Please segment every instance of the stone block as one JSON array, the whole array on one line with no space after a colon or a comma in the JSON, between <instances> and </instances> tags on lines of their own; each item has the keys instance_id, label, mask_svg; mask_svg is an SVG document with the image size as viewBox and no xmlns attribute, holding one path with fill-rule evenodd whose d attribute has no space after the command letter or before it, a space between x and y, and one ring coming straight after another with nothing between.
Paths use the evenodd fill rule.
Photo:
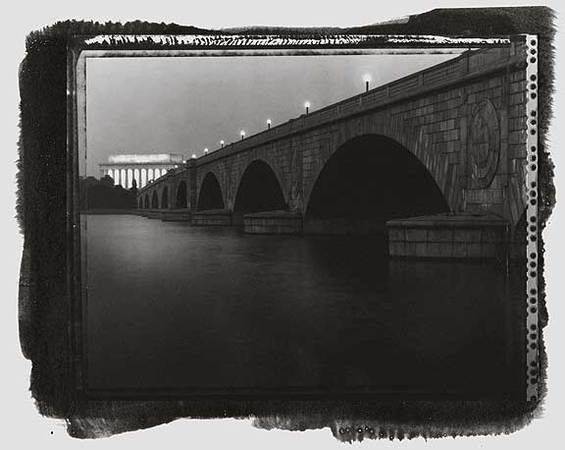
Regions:
<instances>
[{"instance_id":1,"label":"stone block","mask_svg":"<svg viewBox=\"0 0 565 450\"><path fill-rule=\"evenodd\" d=\"M467 243L463 242L454 242L452 248L452 257L457 258L466 258L467 256Z\"/></svg>"},{"instance_id":2,"label":"stone block","mask_svg":"<svg viewBox=\"0 0 565 450\"><path fill-rule=\"evenodd\" d=\"M521 81L511 83L509 89L509 93L512 94L519 92L525 91L526 89L526 84L525 80L521 80Z\"/></svg>"},{"instance_id":3,"label":"stone block","mask_svg":"<svg viewBox=\"0 0 565 450\"><path fill-rule=\"evenodd\" d=\"M436 107L435 106L434 117L435 115L437 120L441 118L440 114L452 108L454 108L458 106L460 101L459 99L452 99L444 101L443 101L435 105Z\"/></svg>"},{"instance_id":4,"label":"stone block","mask_svg":"<svg viewBox=\"0 0 565 450\"><path fill-rule=\"evenodd\" d=\"M525 145L527 139L527 135L525 130L519 130L517 131L512 131L508 133L508 142L510 145L515 144L520 144Z\"/></svg>"},{"instance_id":5,"label":"stone block","mask_svg":"<svg viewBox=\"0 0 565 450\"><path fill-rule=\"evenodd\" d=\"M505 256L506 251L504 246L499 242L495 243L491 243L483 246L483 256L485 259L492 258L500 258ZM510 252L510 248L506 249Z\"/></svg>"},{"instance_id":6,"label":"stone block","mask_svg":"<svg viewBox=\"0 0 565 450\"><path fill-rule=\"evenodd\" d=\"M427 238L428 242L452 242L453 240L454 231L453 228L437 228L428 230Z\"/></svg>"},{"instance_id":7,"label":"stone block","mask_svg":"<svg viewBox=\"0 0 565 450\"><path fill-rule=\"evenodd\" d=\"M449 113L450 109L445 109L438 113L438 119L440 119L442 121L447 121L453 118L451 117L449 117Z\"/></svg>"},{"instance_id":8,"label":"stone block","mask_svg":"<svg viewBox=\"0 0 565 450\"><path fill-rule=\"evenodd\" d=\"M503 83L502 82L501 78L497 77L493 78L488 81L488 87L490 88L494 87L499 86Z\"/></svg>"},{"instance_id":9,"label":"stone block","mask_svg":"<svg viewBox=\"0 0 565 450\"><path fill-rule=\"evenodd\" d=\"M407 256L412 256L416 255L416 242L408 241L406 241L405 244L404 249L406 257Z\"/></svg>"},{"instance_id":10,"label":"stone block","mask_svg":"<svg viewBox=\"0 0 565 450\"><path fill-rule=\"evenodd\" d=\"M510 74L510 80L513 82L517 81L524 80L526 79L526 75L525 71L521 70L517 71L516 71Z\"/></svg>"},{"instance_id":11,"label":"stone block","mask_svg":"<svg viewBox=\"0 0 565 450\"><path fill-rule=\"evenodd\" d=\"M420 228L407 228L405 231L405 236L407 241L410 242L426 242L427 240L427 236L428 230L424 228L418 229Z\"/></svg>"},{"instance_id":12,"label":"stone block","mask_svg":"<svg viewBox=\"0 0 565 450\"><path fill-rule=\"evenodd\" d=\"M445 131L450 130L455 128L455 120L453 119L449 119L451 120L444 121L440 123L440 129L441 131Z\"/></svg>"},{"instance_id":13,"label":"stone block","mask_svg":"<svg viewBox=\"0 0 565 450\"><path fill-rule=\"evenodd\" d=\"M414 253L408 256L412 256L418 258L423 258L430 257L428 246L428 242L415 242L414 245Z\"/></svg>"},{"instance_id":14,"label":"stone block","mask_svg":"<svg viewBox=\"0 0 565 450\"><path fill-rule=\"evenodd\" d=\"M512 105L521 104L525 103L525 93L523 92L519 92L517 93L511 94L509 97L509 104Z\"/></svg>"},{"instance_id":15,"label":"stone block","mask_svg":"<svg viewBox=\"0 0 565 450\"><path fill-rule=\"evenodd\" d=\"M439 253L438 257L445 258L453 258L454 256L453 243L452 241L448 242L436 243L432 244L438 246L438 251Z\"/></svg>"},{"instance_id":16,"label":"stone block","mask_svg":"<svg viewBox=\"0 0 565 450\"><path fill-rule=\"evenodd\" d=\"M445 160L448 164L455 165L459 164L461 158L459 152L454 151L452 152L446 153L446 157ZM458 145L460 141L451 141L446 144L454 143Z\"/></svg>"},{"instance_id":17,"label":"stone block","mask_svg":"<svg viewBox=\"0 0 565 450\"><path fill-rule=\"evenodd\" d=\"M434 145L434 150L435 152L439 152L445 154L447 154L447 144L449 143L444 142L440 142Z\"/></svg>"},{"instance_id":18,"label":"stone block","mask_svg":"<svg viewBox=\"0 0 565 450\"><path fill-rule=\"evenodd\" d=\"M458 108L451 108L446 111L447 116L446 117L447 119L456 118L460 117L460 113L458 110Z\"/></svg>"},{"instance_id":19,"label":"stone block","mask_svg":"<svg viewBox=\"0 0 565 450\"><path fill-rule=\"evenodd\" d=\"M445 257L444 252L445 254L445 248L449 247L441 243L435 242L428 242L427 244L425 257L436 258L440 258Z\"/></svg>"},{"instance_id":20,"label":"stone block","mask_svg":"<svg viewBox=\"0 0 565 450\"><path fill-rule=\"evenodd\" d=\"M152 210L148 212L146 217L150 219L161 219L163 215L163 212L159 210Z\"/></svg>"},{"instance_id":21,"label":"stone block","mask_svg":"<svg viewBox=\"0 0 565 450\"><path fill-rule=\"evenodd\" d=\"M388 237L389 241L404 241L405 237L405 233L404 228L399 227L395 227L393 228L389 228L388 233Z\"/></svg>"},{"instance_id":22,"label":"stone block","mask_svg":"<svg viewBox=\"0 0 565 450\"><path fill-rule=\"evenodd\" d=\"M459 129L454 129L444 132L444 140L447 141L451 141L458 140L459 138Z\"/></svg>"},{"instance_id":23,"label":"stone block","mask_svg":"<svg viewBox=\"0 0 565 450\"><path fill-rule=\"evenodd\" d=\"M463 242L467 243L476 242L481 242L481 229L455 229L454 232L454 242Z\"/></svg>"},{"instance_id":24,"label":"stone block","mask_svg":"<svg viewBox=\"0 0 565 450\"><path fill-rule=\"evenodd\" d=\"M501 97L503 92L502 87L498 87L493 89L487 94L489 96L492 101L493 97L497 99ZM499 104L495 103L496 106L499 107Z\"/></svg>"},{"instance_id":25,"label":"stone block","mask_svg":"<svg viewBox=\"0 0 565 450\"><path fill-rule=\"evenodd\" d=\"M490 228L486 228L482 230L481 231L481 242L486 243L490 243L501 242L504 238L504 234L503 230Z\"/></svg>"},{"instance_id":26,"label":"stone block","mask_svg":"<svg viewBox=\"0 0 565 450\"><path fill-rule=\"evenodd\" d=\"M467 258L482 258L483 256L483 245L480 243L467 243Z\"/></svg>"},{"instance_id":27,"label":"stone block","mask_svg":"<svg viewBox=\"0 0 565 450\"><path fill-rule=\"evenodd\" d=\"M405 243L403 242L389 242L389 255L395 257L402 257L406 256L405 247Z\"/></svg>"},{"instance_id":28,"label":"stone block","mask_svg":"<svg viewBox=\"0 0 565 450\"><path fill-rule=\"evenodd\" d=\"M508 127L510 131L523 130L527 129L527 125L526 116L520 116L518 117L510 118L508 121Z\"/></svg>"}]
</instances>

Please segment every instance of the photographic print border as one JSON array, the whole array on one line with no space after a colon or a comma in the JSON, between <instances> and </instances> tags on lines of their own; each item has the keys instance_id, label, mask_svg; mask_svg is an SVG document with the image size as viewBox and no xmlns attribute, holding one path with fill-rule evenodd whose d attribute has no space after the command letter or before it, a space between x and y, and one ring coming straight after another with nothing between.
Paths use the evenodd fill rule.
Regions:
<instances>
[{"instance_id":1,"label":"photographic print border","mask_svg":"<svg viewBox=\"0 0 565 450\"><path fill-rule=\"evenodd\" d=\"M527 213L529 218L536 217L535 229L531 229L532 225L528 224L529 229L528 236L528 259L529 267L533 267L531 263L535 264L535 277L530 273L528 277L528 290L531 294L531 289L536 289L536 293L527 299L531 303L534 298L538 306L535 313L531 306L528 306L527 315L527 320L528 328L535 324L538 330L534 338L534 333L529 333L528 338L527 361L532 368L528 368L529 372L527 398L536 404L540 394L540 384L543 372L543 362L538 354L539 350L539 339L541 339L541 331L543 327L543 322L539 323L538 310L543 306L539 304L542 300L541 295L542 287L538 287L538 277L542 268L542 261L538 260L539 254L537 247L539 240L537 236L540 236L540 229L543 225L537 222L538 218L537 210L540 198L543 194L540 190L543 186L536 185L529 192ZM76 257L77 253L74 249L80 248L81 242L77 239L76 226L76 221L71 220L66 222L67 236L72 236L71 240L67 243L66 249L67 261L72 263L73 265L67 273L67 285L69 288L68 294L72 296L77 295L76 285L80 278L78 268L80 268L80 261ZM81 326L79 321L75 320L79 317L82 318L83 311L71 305L67 305L69 309L70 316L75 318L67 329L72 339L68 341L71 358L69 363L66 367L65 371L75 383L81 379L81 372L75 370L80 363L79 359L76 352L77 346L81 345L77 338ZM74 423L78 428L74 429L77 435L86 432L84 427L81 428L81 416L88 416L88 410L92 414L92 405L88 405L89 401L83 397L81 392L77 398L76 393L67 391L68 397L64 399L60 397L61 391L57 395L63 404L70 400L74 407L79 406L77 410L82 412L74 418ZM38 401L41 412L50 415L59 415L61 411L69 411L67 406L61 405L61 409L49 397L49 393L45 389L43 393L48 395L38 395L36 383L34 395ZM78 191L78 183L76 177L67 175L66 180L68 180L67 187L67 212L69 207L76 215L78 210L70 205L75 206L77 205L73 202L77 199L71 194ZM67 126L71 128L74 120L76 120L77 109L73 105L73 90L75 87L72 83L67 86L66 95L66 103L70 108L67 115ZM528 171L527 175L528 183L537 182L537 167L542 165L541 156L538 145L536 151L529 155L538 157L538 164L528 164ZM528 131L535 130L535 132L528 136L528 146L531 142L534 147L539 135L537 122L542 123L541 110L537 121L534 125L529 124ZM186 414L179 411L183 410L183 401L176 405L181 409L173 408L174 412L171 417L178 417ZM537 100L530 98L528 104L528 111L537 110ZM528 62L528 76L535 73L537 69L537 63L532 63ZM71 163L75 170L78 170L77 161L72 159L69 152L67 155L67 163ZM346 428L336 426L334 435L345 435L339 431ZM68 143L70 148L78 144L72 138ZM218 409L212 406L212 416L218 416ZM278 411L278 405L273 408L272 404L265 412L269 409L273 411ZM74 38L71 47L78 41L84 38ZM532 93L537 92L537 84L535 89L530 86L529 88ZM67 72L67 80L72 80L71 74ZM125 408L128 409L135 406L131 403ZM32 267L27 273L33 274L34 270ZM552 202L550 197L549 205L549 209L551 209ZM536 259L530 256L534 253L535 248ZM22 129L25 135L25 122ZM73 426L70 426L70 432L73 433ZM532 241L531 236L536 236L536 239ZM539 370L534 375L533 370L535 369ZM532 412L532 403L528 409ZM292 405L288 411L294 411ZM67 385L66 389L74 390ZM62 414L68 418L70 414ZM158 422L165 421L161 417ZM34 382L32 371L32 386ZM139 421L136 421L136 426L139 426ZM203 417L210 416L205 413ZM21 147L25 150L25 144ZM166 410L171 411L167 406ZM100 414L93 415L100 417ZM541 180L539 184L544 184ZM28 238L25 243L29 243ZM22 296L26 296L25 291ZM533 363L537 365L533 368ZM41 403L43 399L46 403ZM227 409L232 412L235 410ZM249 412L249 409L243 409ZM149 422L147 426L152 425ZM531 103L530 100L536 101ZM33 348L32 344L29 348ZM524 423L523 419L520 423ZM376 428L372 428L374 432ZM32 279L31 284L34 284ZM24 347L27 344L23 343ZM94 409L101 405L99 404ZM131 44L127 43L126 46ZM533 204L531 200L534 200ZM336 410L334 409L334 415ZM82 425L85 425L83 421Z\"/></svg>"}]
</instances>

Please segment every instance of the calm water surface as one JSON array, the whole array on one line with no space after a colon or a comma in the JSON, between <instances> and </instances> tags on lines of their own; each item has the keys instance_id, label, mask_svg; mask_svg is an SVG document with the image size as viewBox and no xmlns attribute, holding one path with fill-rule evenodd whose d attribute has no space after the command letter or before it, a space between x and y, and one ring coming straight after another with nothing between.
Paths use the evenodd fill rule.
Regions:
<instances>
[{"instance_id":1,"label":"calm water surface","mask_svg":"<svg viewBox=\"0 0 565 450\"><path fill-rule=\"evenodd\" d=\"M138 388L243 388L258 387L266 389L302 388L341 390L367 388L385 392L430 393L454 393L473 396L478 392L498 394L520 389L519 364L521 298L513 298L501 267L493 263L416 262L389 261L383 254L383 242L378 238L303 236L248 236L231 227L192 227L185 223L170 223L129 215L90 215L81 217L86 227L87 314L86 343L88 385L93 389Z\"/></svg>"}]
</instances>

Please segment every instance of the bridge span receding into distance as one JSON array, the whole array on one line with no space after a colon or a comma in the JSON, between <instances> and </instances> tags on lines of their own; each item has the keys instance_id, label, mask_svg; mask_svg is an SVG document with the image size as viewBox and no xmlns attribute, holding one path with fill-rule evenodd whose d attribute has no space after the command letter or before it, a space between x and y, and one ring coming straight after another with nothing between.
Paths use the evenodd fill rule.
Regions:
<instances>
[{"instance_id":1,"label":"bridge span receding into distance","mask_svg":"<svg viewBox=\"0 0 565 450\"><path fill-rule=\"evenodd\" d=\"M502 247L513 241L520 248L525 235L525 213L527 201L526 172L528 161L528 101L533 80L527 80L527 42L516 39L508 45L467 51L455 58L286 122L188 161L140 189L137 196L139 213L150 218L190 221L194 225L221 225L242 226L248 233L387 233L390 256L404 256L484 258L496 256Z\"/></svg>"}]
</instances>

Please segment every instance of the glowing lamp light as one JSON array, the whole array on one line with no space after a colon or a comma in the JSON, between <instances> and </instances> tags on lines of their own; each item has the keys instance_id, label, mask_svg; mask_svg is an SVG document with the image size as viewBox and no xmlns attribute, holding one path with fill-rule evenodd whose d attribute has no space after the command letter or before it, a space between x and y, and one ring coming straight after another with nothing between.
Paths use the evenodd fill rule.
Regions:
<instances>
[{"instance_id":1,"label":"glowing lamp light","mask_svg":"<svg viewBox=\"0 0 565 450\"><path fill-rule=\"evenodd\" d=\"M192 154L192 159L196 159L196 154Z\"/></svg>"},{"instance_id":2,"label":"glowing lamp light","mask_svg":"<svg viewBox=\"0 0 565 450\"><path fill-rule=\"evenodd\" d=\"M372 79L370 74L365 74L363 77L364 83L365 81L365 87L367 92L369 90L369 86Z\"/></svg>"},{"instance_id":3,"label":"glowing lamp light","mask_svg":"<svg viewBox=\"0 0 565 450\"><path fill-rule=\"evenodd\" d=\"M307 115L309 114L309 110L310 106L311 106L309 101L306 101L304 104L306 113Z\"/></svg>"},{"instance_id":4,"label":"glowing lamp light","mask_svg":"<svg viewBox=\"0 0 565 450\"><path fill-rule=\"evenodd\" d=\"M221 148L223 148L225 143L224 140L220 140L220 144Z\"/></svg>"},{"instance_id":5,"label":"glowing lamp light","mask_svg":"<svg viewBox=\"0 0 565 450\"><path fill-rule=\"evenodd\" d=\"M241 137L241 141L242 140L244 139L246 134L244 130L241 130L240 133Z\"/></svg>"},{"instance_id":6,"label":"glowing lamp light","mask_svg":"<svg viewBox=\"0 0 565 450\"><path fill-rule=\"evenodd\" d=\"M204 151L205 154L209 153L208 152L208 148L205 148Z\"/></svg>"},{"instance_id":7,"label":"glowing lamp light","mask_svg":"<svg viewBox=\"0 0 565 450\"><path fill-rule=\"evenodd\" d=\"M266 124L267 122L267 128L270 129L271 127L272 122L271 119L267 119Z\"/></svg>"}]
</instances>

